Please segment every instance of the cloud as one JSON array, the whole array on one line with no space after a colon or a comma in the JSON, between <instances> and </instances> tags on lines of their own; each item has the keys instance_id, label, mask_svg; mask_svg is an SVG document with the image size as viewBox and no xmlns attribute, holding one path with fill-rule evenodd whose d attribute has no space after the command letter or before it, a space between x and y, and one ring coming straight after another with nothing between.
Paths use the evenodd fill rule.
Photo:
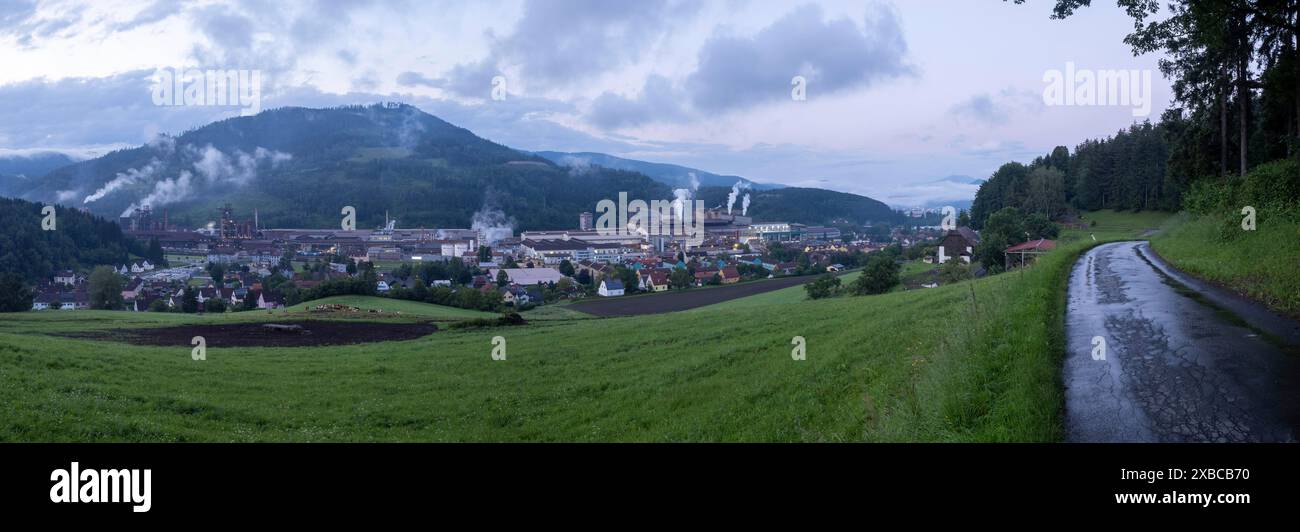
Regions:
<instances>
[{"instance_id":1,"label":"cloud","mask_svg":"<svg viewBox=\"0 0 1300 532\"><path fill-rule=\"evenodd\" d=\"M671 23L686 19L698 9L698 3L661 0L640 0L632 2L612 2L605 0L531 0L525 4L522 16L511 34L501 38L487 37L492 40L488 56L480 60L459 64L446 75L445 84L453 93L482 99L489 89L486 81L508 68L515 67L522 79L514 80L532 89L544 90L571 86L592 77L633 63L670 28Z\"/></svg>"},{"instance_id":2,"label":"cloud","mask_svg":"<svg viewBox=\"0 0 1300 532\"><path fill-rule=\"evenodd\" d=\"M1032 90L1019 90L1012 88L1006 88L996 94L982 93L974 95L950 108L948 113L959 121L971 121L978 125L997 126L1007 124L1013 116L1022 112L1037 112L1043 110L1043 104L1040 96Z\"/></svg>"},{"instance_id":3,"label":"cloud","mask_svg":"<svg viewBox=\"0 0 1300 532\"><path fill-rule=\"evenodd\" d=\"M797 75L807 78L808 97L869 85L885 80L911 75L914 71L906 62L907 47L901 26L893 10L880 4L869 9L863 29L847 17L824 22L822 9L814 4L793 11L751 37L714 35L699 52L699 69L688 77L685 87L695 108L706 112L721 111L744 107L766 101L789 100L792 78Z\"/></svg>"},{"instance_id":4,"label":"cloud","mask_svg":"<svg viewBox=\"0 0 1300 532\"><path fill-rule=\"evenodd\" d=\"M603 129L614 129L652 122L670 122L685 119L701 119L718 112L745 108L768 102L789 101L793 76L804 76L810 94L828 94L848 89L866 87L879 81L911 75L914 71L905 61L907 49L897 18L890 9L878 4L867 15L864 29L848 18L824 21L820 6L811 5L796 9L749 38L718 34L708 40L698 52L698 66L679 87L664 76L650 74L639 93L629 96L606 91L593 101L587 117L592 124Z\"/></svg>"},{"instance_id":5,"label":"cloud","mask_svg":"<svg viewBox=\"0 0 1300 532\"><path fill-rule=\"evenodd\" d=\"M410 87L417 87L421 86L435 88L442 88L446 84L441 80L432 79L418 72L410 71L406 71L399 74L396 79L397 83L401 86Z\"/></svg>"},{"instance_id":6,"label":"cloud","mask_svg":"<svg viewBox=\"0 0 1300 532\"><path fill-rule=\"evenodd\" d=\"M147 141L160 132L177 132L239 114L239 108L208 106L155 106L151 100L152 71L140 70L105 77L50 80L39 78L0 86L0 145L17 147L58 149L62 147L137 144Z\"/></svg>"},{"instance_id":7,"label":"cloud","mask_svg":"<svg viewBox=\"0 0 1300 532\"><path fill-rule=\"evenodd\" d=\"M672 120L683 116L685 112L682 106L684 95L675 89L667 78L657 75L649 75L641 92L634 97L627 97L610 92L603 93L593 101L588 117L593 124L604 129L613 129L626 126L633 126L654 120Z\"/></svg>"}]
</instances>

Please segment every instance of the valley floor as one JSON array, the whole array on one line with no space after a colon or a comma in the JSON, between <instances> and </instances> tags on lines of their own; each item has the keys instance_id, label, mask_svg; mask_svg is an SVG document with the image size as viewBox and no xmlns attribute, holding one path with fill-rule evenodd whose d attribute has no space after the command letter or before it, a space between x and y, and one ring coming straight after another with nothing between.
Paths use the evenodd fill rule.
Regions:
<instances>
[{"instance_id":1,"label":"valley floor","mask_svg":"<svg viewBox=\"0 0 1300 532\"><path fill-rule=\"evenodd\" d=\"M809 301L798 286L680 312L636 317L592 318L558 307L530 311L527 326L460 329L440 326L438 332L414 340L317 347L233 347L209 342L205 360L191 360L192 345L145 346L65 336L72 332L241 321L282 321L293 318L454 322L483 314L410 302L355 297L343 303L386 312L341 316L312 314L308 305L278 313L251 312L216 316L98 312L8 314L0 319L0 441L1057 441L1063 437L1060 373L1065 282L1076 256L1094 242L1078 238L1025 270L937 288ZM503 339L505 360L493 360L494 337ZM806 344L806 361L791 356L800 336Z\"/></svg>"}]
</instances>

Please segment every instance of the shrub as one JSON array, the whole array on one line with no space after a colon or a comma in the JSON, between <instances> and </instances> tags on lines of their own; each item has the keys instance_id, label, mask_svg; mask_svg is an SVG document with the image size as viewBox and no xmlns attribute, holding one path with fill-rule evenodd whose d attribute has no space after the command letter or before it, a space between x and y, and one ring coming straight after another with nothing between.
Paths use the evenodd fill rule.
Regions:
<instances>
[{"instance_id":1,"label":"shrub","mask_svg":"<svg viewBox=\"0 0 1300 532\"><path fill-rule=\"evenodd\" d=\"M1294 215L1300 203L1300 162L1293 160L1280 160L1261 165L1250 171L1241 182L1239 199L1242 204L1254 206L1258 211L1274 215Z\"/></svg>"},{"instance_id":2,"label":"shrub","mask_svg":"<svg viewBox=\"0 0 1300 532\"><path fill-rule=\"evenodd\" d=\"M893 260L892 255L884 253L875 253L868 261L860 277L850 285L849 290L854 295L869 295L886 293L900 282L899 276L900 266Z\"/></svg>"},{"instance_id":3,"label":"shrub","mask_svg":"<svg viewBox=\"0 0 1300 532\"><path fill-rule=\"evenodd\" d=\"M805 288L810 299L820 299L834 296L838 291L841 285L841 280L837 277L831 274L824 274L817 279L805 285Z\"/></svg>"}]
</instances>

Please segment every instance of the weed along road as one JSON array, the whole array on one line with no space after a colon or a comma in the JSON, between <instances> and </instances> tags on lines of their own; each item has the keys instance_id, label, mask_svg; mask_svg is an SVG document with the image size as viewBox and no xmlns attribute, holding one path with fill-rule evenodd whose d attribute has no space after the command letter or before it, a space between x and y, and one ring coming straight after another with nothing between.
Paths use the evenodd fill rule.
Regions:
<instances>
[{"instance_id":1,"label":"weed along road","mask_svg":"<svg viewBox=\"0 0 1300 532\"><path fill-rule=\"evenodd\" d=\"M1162 262L1144 242L1121 242L1097 246L1079 258L1070 275L1066 319L1066 354L1063 369L1066 403L1066 439L1079 442L1264 442L1295 441L1300 434L1300 358L1295 354L1296 325L1216 288L1187 277Z\"/></svg>"}]
</instances>

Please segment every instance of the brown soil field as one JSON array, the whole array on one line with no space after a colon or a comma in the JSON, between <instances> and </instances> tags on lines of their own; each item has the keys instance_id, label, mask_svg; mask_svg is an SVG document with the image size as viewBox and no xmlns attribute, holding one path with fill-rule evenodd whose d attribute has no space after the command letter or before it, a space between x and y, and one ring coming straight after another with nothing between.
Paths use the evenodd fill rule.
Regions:
<instances>
[{"instance_id":1,"label":"brown soil field","mask_svg":"<svg viewBox=\"0 0 1300 532\"><path fill-rule=\"evenodd\" d=\"M289 321L272 324L285 327L266 327L267 323L243 323L208 325L190 325L158 328L124 329L68 333L62 335L75 338L116 341L137 345L170 346L190 346L194 336L202 336L208 347L287 347L337 345L406 340L422 337L437 331L437 326L432 323L397 323L321 320L317 321Z\"/></svg>"}]
</instances>

